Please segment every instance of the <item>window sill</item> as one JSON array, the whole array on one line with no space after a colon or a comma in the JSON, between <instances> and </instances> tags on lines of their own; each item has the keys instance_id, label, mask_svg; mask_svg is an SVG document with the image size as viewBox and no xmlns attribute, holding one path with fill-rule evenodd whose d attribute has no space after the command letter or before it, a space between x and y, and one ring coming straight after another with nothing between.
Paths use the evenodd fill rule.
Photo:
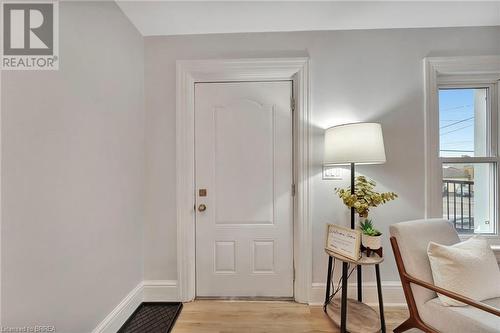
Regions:
<instances>
[{"instance_id":1,"label":"window sill","mask_svg":"<svg viewBox=\"0 0 500 333\"><path fill-rule=\"evenodd\" d=\"M464 241L469 239L474 236L479 236L484 238L488 240L492 248L497 249L500 251L500 235L498 234L483 234L479 233L475 234L471 233L472 234L459 234L460 241Z\"/></svg>"},{"instance_id":2,"label":"window sill","mask_svg":"<svg viewBox=\"0 0 500 333\"><path fill-rule=\"evenodd\" d=\"M500 263L500 237L497 235L482 235L485 237L489 240L491 249L492 249L496 257L498 262ZM464 241L468 239L474 235L459 235L460 241Z\"/></svg>"},{"instance_id":3,"label":"window sill","mask_svg":"<svg viewBox=\"0 0 500 333\"><path fill-rule=\"evenodd\" d=\"M497 259L497 263L498 261L500 264L500 245L491 245L491 247Z\"/></svg>"}]
</instances>

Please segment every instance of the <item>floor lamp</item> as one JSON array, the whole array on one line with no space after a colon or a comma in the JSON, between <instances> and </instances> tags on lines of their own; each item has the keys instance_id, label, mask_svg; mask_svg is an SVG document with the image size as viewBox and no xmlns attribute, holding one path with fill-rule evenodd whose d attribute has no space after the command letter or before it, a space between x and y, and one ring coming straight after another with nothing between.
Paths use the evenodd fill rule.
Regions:
<instances>
[{"instance_id":1,"label":"floor lamp","mask_svg":"<svg viewBox=\"0 0 500 333\"><path fill-rule=\"evenodd\" d=\"M381 125L377 123L352 123L332 127L327 129L325 133L324 158L324 165L330 166L335 165L350 165L351 173L351 193L355 194L355 164L382 164L386 162L386 158ZM358 301L362 302L362 273L361 266L357 266L357 295ZM351 229L355 229L355 209L351 207ZM343 270L348 268L343 266Z\"/></svg>"}]
</instances>

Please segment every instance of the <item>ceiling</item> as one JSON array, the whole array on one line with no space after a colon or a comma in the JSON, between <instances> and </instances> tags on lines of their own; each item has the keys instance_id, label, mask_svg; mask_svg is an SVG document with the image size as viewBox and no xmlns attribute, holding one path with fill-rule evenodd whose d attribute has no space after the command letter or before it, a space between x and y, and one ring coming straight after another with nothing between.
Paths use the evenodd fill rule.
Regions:
<instances>
[{"instance_id":1,"label":"ceiling","mask_svg":"<svg viewBox=\"0 0 500 333\"><path fill-rule=\"evenodd\" d=\"M193 1L131 1L115 0L131 21L144 36L226 33L285 31L336 30L434 27L500 26L500 1L404 1L308 1Z\"/></svg>"}]
</instances>

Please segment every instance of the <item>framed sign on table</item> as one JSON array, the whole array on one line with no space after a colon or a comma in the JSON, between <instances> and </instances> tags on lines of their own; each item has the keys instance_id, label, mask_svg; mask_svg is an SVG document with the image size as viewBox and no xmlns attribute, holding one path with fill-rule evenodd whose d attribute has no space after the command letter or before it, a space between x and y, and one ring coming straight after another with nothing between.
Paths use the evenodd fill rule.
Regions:
<instances>
[{"instance_id":1,"label":"framed sign on table","mask_svg":"<svg viewBox=\"0 0 500 333\"><path fill-rule=\"evenodd\" d=\"M360 247L361 243L361 233L359 230L347 228L345 227L333 224L327 224L327 233L326 244L325 248L330 251L353 260L357 260L360 259L361 255Z\"/></svg>"}]
</instances>

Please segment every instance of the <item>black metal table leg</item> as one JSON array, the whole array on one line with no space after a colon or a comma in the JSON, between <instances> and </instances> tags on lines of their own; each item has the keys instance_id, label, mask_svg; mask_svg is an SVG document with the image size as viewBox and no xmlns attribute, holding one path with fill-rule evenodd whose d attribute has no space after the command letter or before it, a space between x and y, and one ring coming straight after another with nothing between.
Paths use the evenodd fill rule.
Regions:
<instances>
[{"instance_id":1,"label":"black metal table leg","mask_svg":"<svg viewBox=\"0 0 500 333\"><path fill-rule=\"evenodd\" d=\"M331 256L329 256L328 264L328 268L326 286L326 292L324 306L323 305L324 312L326 312L326 308L328 304L330 296L331 279L332 269L332 262L333 260Z\"/></svg>"},{"instance_id":2,"label":"black metal table leg","mask_svg":"<svg viewBox=\"0 0 500 333\"><path fill-rule=\"evenodd\" d=\"M360 302L362 302L362 267L363 266L359 265L357 267L357 300Z\"/></svg>"},{"instance_id":3,"label":"black metal table leg","mask_svg":"<svg viewBox=\"0 0 500 333\"><path fill-rule=\"evenodd\" d=\"M378 296L379 306L380 316L381 328L381 332L384 333L386 332L385 321L384 314L384 310L382 294L381 282L379 265L377 263L375 266Z\"/></svg>"},{"instance_id":4,"label":"black metal table leg","mask_svg":"<svg viewBox=\"0 0 500 333\"><path fill-rule=\"evenodd\" d=\"M343 262L342 267L342 284L341 305L341 333L346 333L347 331L347 304L348 272L348 264L347 262Z\"/></svg>"}]
</instances>

